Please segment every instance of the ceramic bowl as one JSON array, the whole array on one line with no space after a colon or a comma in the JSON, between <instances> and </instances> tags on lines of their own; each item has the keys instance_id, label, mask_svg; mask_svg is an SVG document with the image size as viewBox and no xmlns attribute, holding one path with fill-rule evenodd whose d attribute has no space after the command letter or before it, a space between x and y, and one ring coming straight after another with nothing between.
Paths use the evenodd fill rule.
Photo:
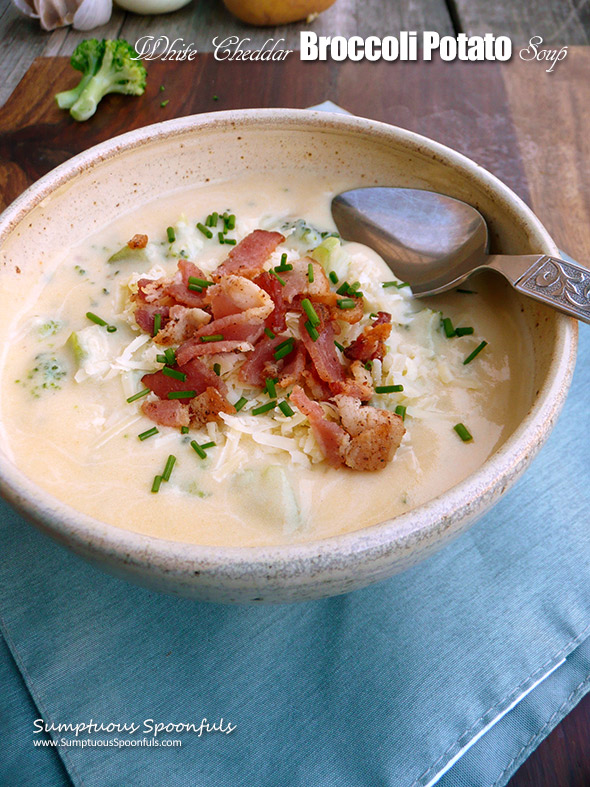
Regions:
<instances>
[{"instance_id":1,"label":"ceramic bowl","mask_svg":"<svg viewBox=\"0 0 590 787\"><path fill-rule=\"evenodd\" d=\"M462 155L421 136L374 121L323 112L272 109L222 112L177 119L130 132L86 151L49 173L17 199L0 218L0 276L14 275L14 267L32 264L62 244L64 236L83 237L123 212L170 190L255 169L277 177L295 165L325 173L346 172L357 185L397 185L438 190L479 207L489 223L492 251L510 254L558 253L548 233L522 201L492 175ZM151 588L217 602L290 602L339 594L384 579L420 561L466 529L498 500L524 471L552 429L569 387L575 360L577 329L576 322L525 298L520 303L533 339L535 395L529 411L509 438L478 471L439 497L399 517L354 533L293 546L244 548L202 547L167 541L126 531L85 516L41 490L12 464L0 439L0 483L4 496L43 531L105 570Z\"/></svg>"}]
</instances>

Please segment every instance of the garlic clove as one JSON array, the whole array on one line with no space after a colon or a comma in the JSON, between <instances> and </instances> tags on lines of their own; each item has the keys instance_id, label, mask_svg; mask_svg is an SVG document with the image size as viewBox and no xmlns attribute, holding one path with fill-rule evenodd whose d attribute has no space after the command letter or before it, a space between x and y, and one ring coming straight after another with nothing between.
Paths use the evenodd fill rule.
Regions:
<instances>
[{"instance_id":1,"label":"garlic clove","mask_svg":"<svg viewBox=\"0 0 590 787\"><path fill-rule=\"evenodd\" d=\"M73 25L74 29L83 31L92 29L107 23L111 17L112 11L112 0L82 0L73 18Z\"/></svg>"}]
</instances>

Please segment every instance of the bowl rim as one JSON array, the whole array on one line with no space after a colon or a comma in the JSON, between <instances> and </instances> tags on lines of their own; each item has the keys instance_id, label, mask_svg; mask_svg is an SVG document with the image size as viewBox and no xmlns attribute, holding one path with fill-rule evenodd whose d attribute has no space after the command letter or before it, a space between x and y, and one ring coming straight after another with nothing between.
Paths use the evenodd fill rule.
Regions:
<instances>
[{"instance_id":1,"label":"bowl rim","mask_svg":"<svg viewBox=\"0 0 590 787\"><path fill-rule=\"evenodd\" d=\"M341 574L360 562L390 560L393 553L401 556L419 543L435 545L465 528L489 507L489 499L495 500L519 477L548 436L565 400L574 371L577 342L577 321L563 315L555 315L555 348L545 383L528 413L502 446L472 474L458 484L424 504L394 518L345 534L288 545L238 547L197 545L150 536L108 524L80 512L39 487L15 465L5 462L0 469L0 494L57 539L78 551L109 556L117 562L172 576L191 576L238 579L247 575L253 581L275 578L294 579L331 571ZM522 228L540 239L540 252L555 255L559 253L550 235L531 209L498 178L459 152L419 134L378 121L345 114L313 110L287 109L245 109L196 114L153 124L116 136L72 157L32 184L0 215L0 246L20 221L46 197L93 166L144 145L201 130L238 129L264 120L265 125L301 127L314 131L352 133L384 142L393 140L418 154L436 158L502 201L517 216Z\"/></svg>"}]
</instances>

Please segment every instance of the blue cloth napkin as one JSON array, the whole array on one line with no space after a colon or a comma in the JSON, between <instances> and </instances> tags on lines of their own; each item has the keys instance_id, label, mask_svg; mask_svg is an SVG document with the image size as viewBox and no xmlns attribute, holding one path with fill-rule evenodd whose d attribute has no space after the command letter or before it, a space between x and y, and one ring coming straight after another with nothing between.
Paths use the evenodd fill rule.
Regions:
<instances>
[{"instance_id":1,"label":"blue cloth napkin","mask_svg":"<svg viewBox=\"0 0 590 787\"><path fill-rule=\"evenodd\" d=\"M290 787L424 787L438 782L445 787L501 787L531 751L590 688L590 444L586 436L590 382L590 329L581 325L580 353L572 390L555 431L525 476L482 521L438 554L404 574L363 590L327 600L277 607L235 607L192 602L149 592L105 575L38 533L7 506L0 503L0 537L2 542L0 624L6 643L0 650L0 717L3 736L0 783L8 785L110 787L160 785ZM234 731L134 732L36 733L36 718L48 724L115 723L201 724L203 719ZM180 740L181 746L146 745ZM58 748L33 743L66 742Z\"/></svg>"}]
</instances>

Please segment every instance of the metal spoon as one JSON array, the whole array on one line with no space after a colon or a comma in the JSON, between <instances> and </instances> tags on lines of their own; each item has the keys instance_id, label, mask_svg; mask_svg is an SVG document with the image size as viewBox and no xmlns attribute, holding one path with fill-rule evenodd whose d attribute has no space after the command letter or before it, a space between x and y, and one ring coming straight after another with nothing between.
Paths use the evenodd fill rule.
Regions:
<instances>
[{"instance_id":1,"label":"metal spoon","mask_svg":"<svg viewBox=\"0 0 590 787\"><path fill-rule=\"evenodd\" d=\"M488 226L482 215L473 207L462 201L431 191L402 188L370 187L351 190L337 195L332 202L332 214L342 239L360 242L374 249L386 262L398 278L409 283L415 295L433 295L459 286L475 271L491 268L501 273L516 290L590 324L590 271L572 262L542 254L524 255L488 255Z\"/></svg>"}]
</instances>

